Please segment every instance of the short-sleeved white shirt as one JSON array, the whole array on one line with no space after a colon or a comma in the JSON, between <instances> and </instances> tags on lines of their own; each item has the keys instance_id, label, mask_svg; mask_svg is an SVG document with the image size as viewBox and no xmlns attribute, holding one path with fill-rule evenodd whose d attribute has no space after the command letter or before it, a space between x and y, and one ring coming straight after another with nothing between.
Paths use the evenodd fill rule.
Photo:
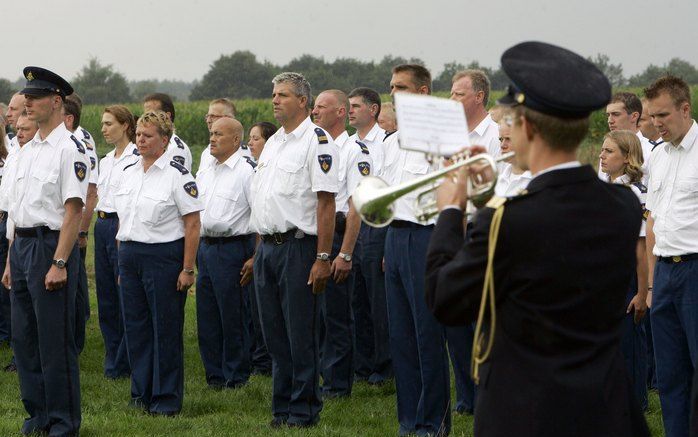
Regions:
<instances>
[{"instance_id":1,"label":"short-sleeved white shirt","mask_svg":"<svg viewBox=\"0 0 698 437\"><path fill-rule=\"evenodd\" d=\"M260 157L252 184L251 229L261 235L282 232L297 228L310 235L317 235L317 192L337 193L339 189L338 167L339 153L337 147L325 131L312 123L308 116L295 130L287 133L283 127L269 138Z\"/></svg>"},{"instance_id":2,"label":"short-sleeved white shirt","mask_svg":"<svg viewBox=\"0 0 698 437\"><path fill-rule=\"evenodd\" d=\"M372 167L373 165L369 149L365 144L354 141L352 142L346 130L335 139L335 143L339 149L339 191L336 197L336 212L348 213L349 209L349 205L348 201L353 192L363 177L372 174Z\"/></svg>"},{"instance_id":3,"label":"short-sleeved white shirt","mask_svg":"<svg viewBox=\"0 0 698 437\"><path fill-rule=\"evenodd\" d=\"M137 147L133 143L129 143L124 150L119 158L115 158L115 150L110 151L105 157L101 159L99 165L100 169L97 187L98 201L96 208L99 211L110 213L116 212L112 197L113 193L111 188L116 184L115 178L120 176L118 173L127 165L133 162L139 158Z\"/></svg>"},{"instance_id":4,"label":"short-sleeved white shirt","mask_svg":"<svg viewBox=\"0 0 698 437\"><path fill-rule=\"evenodd\" d=\"M512 165L508 163L504 165L504 169L499 173L496 186L495 184L495 195L502 197L509 197L518 195L523 189L525 189L532 178L530 171L525 171L520 174L514 174Z\"/></svg>"},{"instance_id":5,"label":"short-sleeved white shirt","mask_svg":"<svg viewBox=\"0 0 698 437\"><path fill-rule=\"evenodd\" d=\"M180 164L172 160L166 152L152 164L145 173L141 157L122 169L120 177L116 177L116 183L113 194L114 205L119 218L119 228L116 238L121 241L134 241L144 243L161 243L174 241L184 237L184 224L182 216L198 211L203 208L198 196L198 190L195 180L189 171Z\"/></svg>"},{"instance_id":6,"label":"short-sleeved white shirt","mask_svg":"<svg viewBox=\"0 0 698 437\"><path fill-rule=\"evenodd\" d=\"M186 143L182 140L177 135L173 133L168 145L166 154L170 154L170 159L180 163L180 164L184 165L187 170L191 171L192 163L192 155L190 149Z\"/></svg>"},{"instance_id":7,"label":"short-sleeved white shirt","mask_svg":"<svg viewBox=\"0 0 698 437\"><path fill-rule=\"evenodd\" d=\"M9 134L8 133L5 137L5 143L8 154L8 156L11 154L19 148L19 144L18 139L16 135L13 135L11 138Z\"/></svg>"},{"instance_id":8,"label":"short-sleeved white shirt","mask_svg":"<svg viewBox=\"0 0 698 437\"><path fill-rule=\"evenodd\" d=\"M644 210L645 209L646 201L647 189L645 185L641 183L630 183L630 179L628 175L622 175L611 182L615 184L625 185L631 188L633 192L638 198ZM644 217L642 221L639 237L646 237L646 220Z\"/></svg>"},{"instance_id":9,"label":"short-sleeved white shirt","mask_svg":"<svg viewBox=\"0 0 698 437\"><path fill-rule=\"evenodd\" d=\"M86 130L79 126L73 133L74 136L85 144L86 154L90 162L89 169L89 184L97 184L99 175L98 158L95 141L91 134Z\"/></svg>"},{"instance_id":10,"label":"short-sleeved white shirt","mask_svg":"<svg viewBox=\"0 0 698 437\"><path fill-rule=\"evenodd\" d=\"M676 145L666 142L652 152L651 172L650 170L646 208L650 211L654 220L653 231L655 235L655 245L653 253L658 256L675 256L694 253L698 253L698 125L694 120L692 125L680 144Z\"/></svg>"},{"instance_id":11,"label":"short-sleeved white shirt","mask_svg":"<svg viewBox=\"0 0 698 437\"><path fill-rule=\"evenodd\" d=\"M197 174L203 170L207 168L216 164L216 159L210 153L210 143L202 152L200 158ZM251 153L248 146L244 144L242 144L237 152L242 156L252 157Z\"/></svg>"},{"instance_id":12,"label":"short-sleeved white shirt","mask_svg":"<svg viewBox=\"0 0 698 437\"><path fill-rule=\"evenodd\" d=\"M384 160L384 153L383 142L386 136L386 132L376 122L363 139L359 138L358 131L349 138L349 141L355 142L356 140L360 141L368 147L373 165L371 169L371 175L382 177L383 164Z\"/></svg>"},{"instance_id":13,"label":"short-sleeved white shirt","mask_svg":"<svg viewBox=\"0 0 698 437\"><path fill-rule=\"evenodd\" d=\"M47 226L53 230L61 230L65 213L64 203L68 200L74 198L80 199L84 204L88 185L89 161L85 154L85 148L82 142L77 140L66 128L62 122L43 141L38 131L34 138L18 151L11 166L15 167L7 186L8 216L19 227L28 227Z\"/></svg>"},{"instance_id":14,"label":"short-sleeved white shirt","mask_svg":"<svg viewBox=\"0 0 698 437\"><path fill-rule=\"evenodd\" d=\"M196 179L200 194L200 198L204 208L201 214L201 236L220 237L239 235L244 235L250 233L249 225L250 215L250 188L254 174L255 163L239 149L223 163L216 163L198 172Z\"/></svg>"},{"instance_id":15,"label":"short-sleeved white shirt","mask_svg":"<svg viewBox=\"0 0 698 437\"><path fill-rule=\"evenodd\" d=\"M499 140L499 125L493 120L489 114L469 133L469 140L472 145L478 145L486 147L488 153L494 158L495 158L501 155L501 144Z\"/></svg>"}]
</instances>

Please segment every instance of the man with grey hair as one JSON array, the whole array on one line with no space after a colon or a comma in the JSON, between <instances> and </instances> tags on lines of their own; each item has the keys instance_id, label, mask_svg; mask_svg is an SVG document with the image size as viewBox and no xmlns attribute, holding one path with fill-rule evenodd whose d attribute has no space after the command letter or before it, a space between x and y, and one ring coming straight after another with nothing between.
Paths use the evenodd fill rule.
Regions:
<instances>
[{"instance_id":1,"label":"man with grey hair","mask_svg":"<svg viewBox=\"0 0 698 437\"><path fill-rule=\"evenodd\" d=\"M17 129L17 122L20 116L25 110L25 96L16 92L11 98L5 114L6 123L14 130L14 133L7 133L5 145L9 154L17 149L18 149L18 142L15 136Z\"/></svg>"},{"instance_id":2,"label":"man with grey hair","mask_svg":"<svg viewBox=\"0 0 698 437\"><path fill-rule=\"evenodd\" d=\"M263 335L273 362L272 427L308 427L317 424L322 405L319 387L319 294L323 292L331 273L330 255L335 225L335 194L339 191L337 147L325 131L310 121L308 108L311 97L310 84L300 73L284 72L273 78L272 100L274 117L282 127L269 138L259 159L251 190L251 211L250 228L261 236L254 262L254 278Z\"/></svg>"},{"instance_id":3,"label":"man with grey hair","mask_svg":"<svg viewBox=\"0 0 698 437\"><path fill-rule=\"evenodd\" d=\"M486 74L480 70L469 69L457 72L452 79L451 99L459 102L463 105L468 125L470 143L474 145L481 145L485 147L490 155L496 158L500 153L499 131L497 123L493 121L486 108L489 99L490 89L490 82Z\"/></svg>"}]
</instances>

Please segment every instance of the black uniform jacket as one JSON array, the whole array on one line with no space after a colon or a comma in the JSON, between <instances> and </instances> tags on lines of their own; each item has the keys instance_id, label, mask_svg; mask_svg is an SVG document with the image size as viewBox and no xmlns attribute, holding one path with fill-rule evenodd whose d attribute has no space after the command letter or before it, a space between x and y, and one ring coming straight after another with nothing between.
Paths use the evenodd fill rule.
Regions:
<instances>
[{"instance_id":1,"label":"black uniform jacket","mask_svg":"<svg viewBox=\"0 0 698 437\"><path fill-rule=\"evenodd\" d=\"M475 420L475 436L526 437L617 436L640 437L649 435L641 412L632 396L619 345L627 291L636 266L636 249L642 216L639 201L629 188L602 182L589 165L576 168L554 170L532 179L525 194L507 200L499 234L494 263L494 281L497 313L494 345L489 360L481 366ZM432 236L427 257L427 304L438 320L447 325L461 325L477 320L487 260L488 235L494 209L484 208L476 215L468 241L464 241L461 211L453 209L442 212Z\"/></svg>"}]
</instances>

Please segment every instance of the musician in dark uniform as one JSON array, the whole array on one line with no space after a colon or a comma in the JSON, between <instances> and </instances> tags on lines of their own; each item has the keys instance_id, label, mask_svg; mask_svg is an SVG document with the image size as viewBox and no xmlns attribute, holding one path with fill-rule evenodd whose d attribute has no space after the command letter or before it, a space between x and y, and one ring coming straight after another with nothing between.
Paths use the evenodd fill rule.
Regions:
<instances>
[{"instance_id":1,"label":"musician in dark uniform","mask_svg":"<svg viewBox=\"0 0 698 437\"><path fill-rule=\"evenodd\" d=\"M534 175L525 192L510 199L494 198L476 214L468 240L464 241L463 213L467 170L461 171L455 183L448 177L438 192L438 205L442 211L430 242L427 258L427 303L434 315L445 325L459 325L477 320L473 375L479 383L474 432L476 436L586 436L649 436L647 426L631 391L619 345L625 307L625 295L635 270L635 251L642 218L640 203L629 188L600 181L592 167L576 161L577 147L587 133L591 111L604 107L612 96L608 79L588 61L566 49L539 42L525 42L511 48L502 55L502 67L513 83L500 103L513 105L511 136L519 164Z\"/></svg>"}]
</instances>

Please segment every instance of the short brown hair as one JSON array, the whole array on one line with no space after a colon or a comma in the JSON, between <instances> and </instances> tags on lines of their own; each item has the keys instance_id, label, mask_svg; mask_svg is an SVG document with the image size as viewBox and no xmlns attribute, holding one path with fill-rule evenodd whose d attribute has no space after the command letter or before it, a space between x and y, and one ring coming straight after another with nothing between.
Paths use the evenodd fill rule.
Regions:
<instances>
[{"instance_id":1,"label":"short brown hair","mask_svg":"<svg viewBox=\"0 0 698 437\"><path fill-rule=\"evenodd\" d=\"M640 99L634 93L626 92L618 92L612 96L610 103L622 103L624 106L627 114L631 114L637 111L640 117L642 114L642 103ZM639 116L638 118L638 124L639 122Z\"/></svg>"},{"instance_id":2,"label":"short brown hair","mask_svg":"<svg viewBox=\"0 0 698 437\"><path fill-rule=\"evenodd\" d=\"M482 91L484 93L483 104L486 107L488 103L491 86L490 80L484 71L475 69L467 69L455 73L452 79L452 84L464 77L470 78L472 84L472 88L475 93Z\"/></svg>"},{"instance_id":3,"label":"short brown hair","mask_svg":"<svg viewBox=\"0 0 698 437\"><path fill-rule=\"evenodd\" d=\"M81 116L81 107L75 100L66 98L63 104L63 110L65 115L69 115L73 116L73 121L72 130L76 130L80 126Z\"/></svg>"},{"instance_id":4,"label":"short brown hair","mask_svg":"<svg viewBox=\"0 0 698 437\"><path fill-rule=\"evenodd\" d=\"M667 75L658 79L649 86L643 90L646 97L651 100L657 98L662 92L669 94L675 105L677 107L684 103L692 104L691 103L690 89L685 81L678 77L671 75Z\"/></svg>"},{"instance_id":5,"label":"short brown hair","mask_svg":"<svg viewBox=\"0 0 698 437\"><path fill-rule=\"evenodd\" d=\"M130 141L135 143L135 133L136 125L135 120L133 115L127 107L123 105L112 105L104 108L104 113L108 113L112 115L120 124L127 124L128 128L126 132L128 137Z\"/></svg>"},{"instance_id":6,"label":"short brown hair","mask_svg":"<svg viewBox=\"0 0 698 437\"><path fill-rule=\"evenodd\" d=\"M175 107L172 98L168 94L160 93L152 93L144 96L143 102L154 101L159 102L160 108L163 111L170 114L172 123L174 123L175 119Z\"/></svg>"},{"instance_id":7,"label":"short brown hair","mask_svg":"<svg viewBox=\"0 0 698 437\"><path fill-rule=\"evenodd\" d=\"M428 69L421 65L417 64L402 64L396 66L392 68L392 73L395 74L405 72L407 72L411 74L413 82L418 88L426 85L429 94L431 94L432 86L432 80L431 75Z\"/></svg>"},{"instance_id":8,"label":"short brown hair","mask_svg":"<svg viewBox=\"0 0 698 437\"><path fill-rule=\"evenodd\" d=\"M159 111L149 111L140 116L136 124L140 126L147 124L150 124L156 127L160 135L164 137L171 138L173 133L173 124L166 112L158 110Z\"/></svg>"},{"instance_id":9,"label":"short brown hair","mask_svg":"<svg viewBox=\"0 0 698 437\"><path fill-rule=\"evenodd\" d=\"M628 157L628 162L624 167L624 174L628 175L630 179L630 183L640 182L643 175L642 167L643 161L643 156L642 147L639 139L635 133L627 130L618 130L607 133L603 139L609 139L617 145L624 157Z\"/></svg>"},{"instance_id":10,"label":"short brown hair","mask_svg":"<svg viewBox=\"0 0 698 437\"><path fill-rule=\"evenodd\" d=\"M536 132L547 144L550 148L569 152L575 150L579 145L587 134L589 127L589 117L574 119L554 117L531 109L521 105L515 107L515 123L520 124L520 116L522 116L534 126Z\"/></svg>"},{"instance_id":11,"label":"short brown hair","mask_svg":"<svg viewBox=\"0 0 698 437\"><path fill-rule=\"evenodd\" d=\"M219 98L214 100L213 100L209 103L209 107L215 104L219 104L224 106L233 118L235 118L236 117L237 109L233 101L227 98Z\"/></svg>"}]
</instances>

